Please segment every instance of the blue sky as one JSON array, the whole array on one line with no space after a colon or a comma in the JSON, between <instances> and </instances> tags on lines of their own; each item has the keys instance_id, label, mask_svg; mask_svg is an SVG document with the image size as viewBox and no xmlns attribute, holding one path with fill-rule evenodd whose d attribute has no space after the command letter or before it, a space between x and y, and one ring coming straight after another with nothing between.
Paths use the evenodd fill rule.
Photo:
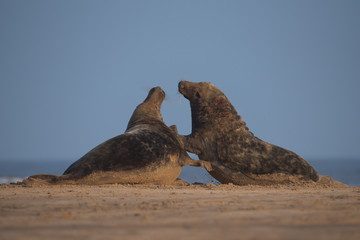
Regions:
<instances>
[{"instance_id":1,"label":"blue sky","mask_svg":"<svg viewBox=\"0 0 360 240\"><path fill-rule=\"evenodd\" d=\"M306 158L360 158L360 85L360 1L307 0L301 1L59 1L15 1L1 0L0 5L0 160L76 160L96 145L116 135L123 133L134 108L144 100L149 89L154 86L161 86L168 95L161 110L167 125L176 124L180 133L189 134L191 130L190 106L187 100L177 93L177 84L180 80L213 82L225 93L254 134L264 140L292 150Z\"/></svg>"}]
</instances>

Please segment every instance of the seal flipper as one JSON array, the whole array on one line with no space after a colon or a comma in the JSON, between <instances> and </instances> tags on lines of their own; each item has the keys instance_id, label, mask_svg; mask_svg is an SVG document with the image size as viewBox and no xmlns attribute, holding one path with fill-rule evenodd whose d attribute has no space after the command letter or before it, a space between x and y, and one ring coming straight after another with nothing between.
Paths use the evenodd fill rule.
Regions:
<instances>
[{"instance_id":1,"label":"seal flipper","mask_svg":"<svg viewBox=\"0 0 360 240\"><path fill-rule=\"evenodd\" d=\"M191 158L186 154L187 155L183 157L179 160L181 161L180 164L182 166L188 166L201 167L205 169L209 172L213 170L212 165L211 163L206 161L200 160L195 160Z\"/></svg>"},{"instance_id":2,"label":"seal flipper","mask_svg":"<svg viewBox=\"0 0 360 240\"><path fill-rule=\"evenodd\" d=\"M188 136L178 134L179 137L182 142L183 142L185 150L189 152L193 153L197 155L200 155L202 151L201 152L202 147L196 139L191 135L186 135Z\"/></svg>"},{"instance_id":3,"label":"seal flipper","mask_svg":"<svg viewBox=\"0 0 360 240\"><path fill-rule=\"evenodd\" d=\"M229 183L233 183L239 185L255 184L259 182L251 178L240 172L235 171L218 164L202 160L195 160L191 158L188 156L182 158L182 162L181 165L184 166L189 166L200 167L204 168L208 171L210 175L220 182L224 184Z\"/></svg>"},{"instance_id":4,"label":"seal flipper","mask_svg":"<svg viewBox=\"0 0 360 240\"><path fill-rule=\"evenodd\" d=\"M178 133L177 126L175 125L171 125L169 128L176 134L178 135Z\"/></svg>"},{"instance_id":5,"label":"seal flipper","mask_svg":"<svg viewBox=\"0 0 360 240\"><path fill-rule=\"evenodd\" d=\"M231 183L238 185L258 184L260 183L256 180L246 175L239 171L235 171L222 165L214 163L211 163L212 169L209 173L210 175L220 182L224 184Z\"/></svg>"}]
</instances>

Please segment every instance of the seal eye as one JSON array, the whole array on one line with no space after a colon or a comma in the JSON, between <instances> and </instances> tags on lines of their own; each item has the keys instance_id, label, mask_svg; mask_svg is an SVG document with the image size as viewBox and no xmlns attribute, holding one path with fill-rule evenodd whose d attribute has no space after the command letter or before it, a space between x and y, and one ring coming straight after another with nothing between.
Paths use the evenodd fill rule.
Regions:
<instances>
[{"instance_id":1,"label":"seal eye","mask_svg":"<svg viewBox=\"0 0 360 240\"><path fill-rule=\"evenodd\" d=\"M199 99L200 97L200 96L199 92L196 92L196 95Z\"/></svg>"}]
</instances>

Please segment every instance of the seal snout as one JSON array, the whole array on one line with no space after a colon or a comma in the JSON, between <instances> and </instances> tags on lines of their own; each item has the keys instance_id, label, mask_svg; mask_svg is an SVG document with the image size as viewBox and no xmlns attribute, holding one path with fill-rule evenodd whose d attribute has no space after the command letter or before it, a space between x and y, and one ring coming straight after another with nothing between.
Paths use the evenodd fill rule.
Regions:
<instances>
[{"instance_id":1,"label":"seal snout","mask_svg":"<svg viewBox=\"0 0 360 240\"><path fill-rule=\"evenodd\" d=\"M144 101L145 102L156 102L154 103L158 102L162 103L165 98L165 93L161 87L153 87L149 92L149 93L147 97Z\"/></svg>"},{"instance_id":2,"label":"seal snout","mask_svg":"<svg viewBox=\"0 0 360 240\"><path fill-rule=\"evenodd\" d=\"M161 87L157 86L158 87L154 87L149 91L152 92L161 92L165 94L165 93Z\"/></svg>"},{"instance_id":3,"label":"seal snout","mask_svg":"<svg viewBox=\"0 0 360 240\"><path fill-rule=\"evenodd\" d=\"M164 100L166 95L164 91L161 87L156 87L155 89L157 90L155 91L157 94L157 98L160 103L161 104Z\"/></svg>"},{"instance_id":4,"label":"seal snout","mask_svg":"<svg viewBox=\"0 0 360 240\"><path fill-rule=\"evenodd\" d=\"M186 93L185 92L186 86L186 81L183 80L179 82L178 87L178 91L182 94Z\"/></svg>"},{"instance_id":5,"label":"seal snout","mask_svg":"<svg viewBox=\"0 0 360 240\"><path fill-rule=\"evenodd\" d=\"M165 98L165 94L166 95L164 91L161 87L154 87L155 92L159 92L157 93L164 98Z\"/></svg>"},{"instance_id":6,"label":"seal snout","mask_svg":"<svg viewBox=\"0 0 360 240\"><path fill-rule=\"evenodd\" d=\"M181 89L185 88L185 82L184 81L180 81L178 85L178 88Z\"/></svg>"}]
</instances>

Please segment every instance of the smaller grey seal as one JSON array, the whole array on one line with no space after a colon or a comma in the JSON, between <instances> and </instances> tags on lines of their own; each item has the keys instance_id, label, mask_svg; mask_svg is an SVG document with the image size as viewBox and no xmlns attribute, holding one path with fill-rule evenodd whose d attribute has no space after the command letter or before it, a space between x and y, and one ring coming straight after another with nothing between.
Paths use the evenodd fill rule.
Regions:
<instances>
[{"instance_id":1,"label":"smaller grey seal","mask_svg":"<svg viewBox=\"0 0 360 240\"><path fill-rule=\"evenodd\" d=\"M264 183L263 176L271 174L284 174L301 176L304 179L310 179L314 181L318 181L319 175L311 165L298 155L293 152L288 150L264 141L256 137L250 132L245 123L222 91L211 83L203 82L198 83L185 81L180 81L178 85L178 89L181 94L190 101L192 122L192 131L190 135L182 137L186 150L196 154L202 159L212 163L213 170L209 172L213 177L223 183L232 183L240 185L251 184L255 184L260 182Z\"/></svg>"},{"instance_id":2,"label":"smaller grey seal","mask_svg":"<svg viewBox=\"0 0 360 240\"><path fill-rule=\"evenodd\" d=\"M111 183L134 184L170 184L175 182L181 171L182 167L186 165L193 166L201 166L211 171L211 164L204 161L191 159L185 150L182 142L175 131L175 128L169 128L163 121L160 109L166 93L159 87L155 87L150 90L148 95L144 102L137 106L130 119L125 133L110 139L97 146L71 165L65 170L64 175L59 176L42 174L32 176L28 179L24 180L25 184L40 180L48 183L79 184L104 184Z\"/></svg>"}]
</instances>

